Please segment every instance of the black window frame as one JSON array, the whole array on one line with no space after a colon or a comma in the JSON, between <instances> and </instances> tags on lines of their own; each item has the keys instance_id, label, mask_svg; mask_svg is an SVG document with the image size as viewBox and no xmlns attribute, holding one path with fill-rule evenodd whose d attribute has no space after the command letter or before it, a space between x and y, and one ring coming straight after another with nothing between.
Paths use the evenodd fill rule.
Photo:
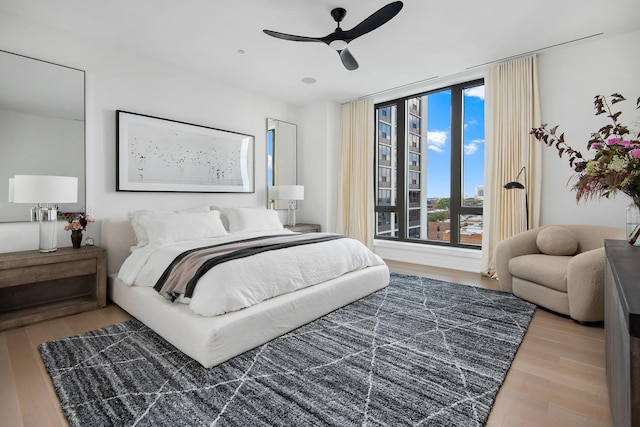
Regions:
<instances>
[{"instance_id":1,"label":"black window frame","mask_svg":"<svg viewBox=\"0 0 640 427\"><path fill-rule=\"evenodd\" d=\"M483 215L483 207L473 206L464 206L464 197L462 185L463 167L463 116L464 90L475 86L484 85L484 78L451 85L374 104L374 124L376 131L373 143L375 148L374 163L374 194L376 195L374 213L377 222L378 213L395 214L398 225L397 237L374 234L375 239L406 242L420 244L466 248L480 250L482 246L460 243L460 215ZM446 90L451 90L451 154L450 201L449 214L450 220L449 241L428 240L409 238L408 216L409 210L408 190L410 190L409 175L412 171L408 162L411 142L408 136L412 129L407 129L409 101L414 98L440 92ZM396 205L378 205L378 133L378 122L377 111L386 108L392 109L395 105L396 111L396 138L397 142L396 153Z\"/></svg>"}]
</instances>

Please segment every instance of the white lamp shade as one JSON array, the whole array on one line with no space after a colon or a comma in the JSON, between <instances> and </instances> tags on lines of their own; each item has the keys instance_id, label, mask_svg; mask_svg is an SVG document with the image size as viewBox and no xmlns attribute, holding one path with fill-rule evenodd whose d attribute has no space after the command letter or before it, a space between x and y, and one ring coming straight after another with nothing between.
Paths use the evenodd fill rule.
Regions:
<instances>
[{"instance_id":1,"label":"white lamp shade","mask_svg":"<svg viewBox=\"0 0 640 427\"><path fill-rule=\"evenodd\" d=\"M78 177L73 177L34 175L17 175L9 179L9 201L16 203L76 203L78 191Z\"/></svg>"},{"instance_id":2,"label":"white lamp shade","mask_svg":"<svg viewBox=\"0 0 640 427\"><path fill-rule=\"evenodd\" d=\"M298 185L283 185L278 187L278 200L304 200L304 186Z\"/></svg>"}]
</instances>

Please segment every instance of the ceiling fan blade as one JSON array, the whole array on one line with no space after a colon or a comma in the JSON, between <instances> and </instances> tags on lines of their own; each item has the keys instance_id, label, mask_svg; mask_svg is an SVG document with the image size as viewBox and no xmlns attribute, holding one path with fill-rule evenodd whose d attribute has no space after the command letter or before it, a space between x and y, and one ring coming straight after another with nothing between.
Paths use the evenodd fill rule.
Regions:
<instances>
[{"instance_id":1,"label":"ceiling fan blade","mask_svg":"<svg viewBox=\"0 0 640 427\"><path fill-rule=\"evenodd\" d=\"M340 35L340 39L349 42L385 24L399 13L403 7L403 1L395 1L381 8L352 29L344 31Z\"/></svg>"},{"instance_id":2,"label":"ceiling fan blade","mask_svg":"<svg viewBox=\"0 0 640 427\"><path fill-rule=\"evenodd\" d=\"M341 60L346 69L351 71L354 70L358 69L359 66L357 62L353 56L348 50L347 48L344 49L338 52Z\"/></svg>"},{"instance_id":3,"label":"ceiling fan blade","mask_svg":"<svg viewBox=\"0 0 640 427\"><path fill-rule=\"evenodd\" d=\"M263 30L264 33L273 37L281 39L293 41L308 42L323 42L323 40L318 38L301 36L296 35L292 35L278 32L269 30Z\"/></svg>"}]
</instances>

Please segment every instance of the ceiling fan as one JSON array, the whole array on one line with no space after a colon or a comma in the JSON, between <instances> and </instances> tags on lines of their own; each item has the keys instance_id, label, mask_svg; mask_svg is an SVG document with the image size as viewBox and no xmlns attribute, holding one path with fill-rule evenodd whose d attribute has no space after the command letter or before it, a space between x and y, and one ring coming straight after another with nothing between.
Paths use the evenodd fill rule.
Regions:
<instances>
[{"instance_id":1,"label":"ceiling fan","mask_svg":"<svg viewBox=\"0 0 640 427\"><path fill-rule=\"evenodd\" d=\"M375 12L359 24L349 30L344 30L340 27L340 23L346 15L346 10L343 8L335 8L331 11L331 15L337 23L337 27L335 31L324 37L310 37L286 34L269 30L263 30L264 33L273 37L286 40L304 42L321 42L326 44L337 51L343 64L347 70L356 70L358 67L358 63L347 48L348 43L357 38L383 25L397 15L403 7L403 1L394 1Z\"/></svg>"}]
</instances>

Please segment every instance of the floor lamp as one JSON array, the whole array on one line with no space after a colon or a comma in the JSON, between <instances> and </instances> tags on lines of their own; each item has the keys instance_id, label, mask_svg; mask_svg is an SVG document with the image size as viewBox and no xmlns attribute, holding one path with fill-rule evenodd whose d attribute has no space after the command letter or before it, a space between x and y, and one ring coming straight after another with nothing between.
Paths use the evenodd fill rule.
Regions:
<instances>
[{"instance_id":1,"label":"floor lamp","mask_svg":"<svg viewBox=\"0 0 640 427\"><path fill-rule=\"evenodd\" d=\"M57 229L56 231L58 203L76 203L78 191L78 177L27 175L16 175L9 179L9 202L18 203L28 203L34 205L31 209L31 221L39 221L39 252L52 252L57 250Z\"/></svg>"},{"instance_id":2,"label":"floor lamp","mask_svg":"<svg viewBox=\"0 0 640 427\"><path fill-rule=\"evenodd\" d=\"M528 195L526 189L526 168L524 165L520 170L516 177L514 181L512 181L507 183L502 187L508 190L515 189L521 189L525 190L525 203L526 225L526 229L529 230L529 223L528 200ZM524 171L524 179L525 185L517 181L519 177Z\"/></svg>"}]
</instances>

